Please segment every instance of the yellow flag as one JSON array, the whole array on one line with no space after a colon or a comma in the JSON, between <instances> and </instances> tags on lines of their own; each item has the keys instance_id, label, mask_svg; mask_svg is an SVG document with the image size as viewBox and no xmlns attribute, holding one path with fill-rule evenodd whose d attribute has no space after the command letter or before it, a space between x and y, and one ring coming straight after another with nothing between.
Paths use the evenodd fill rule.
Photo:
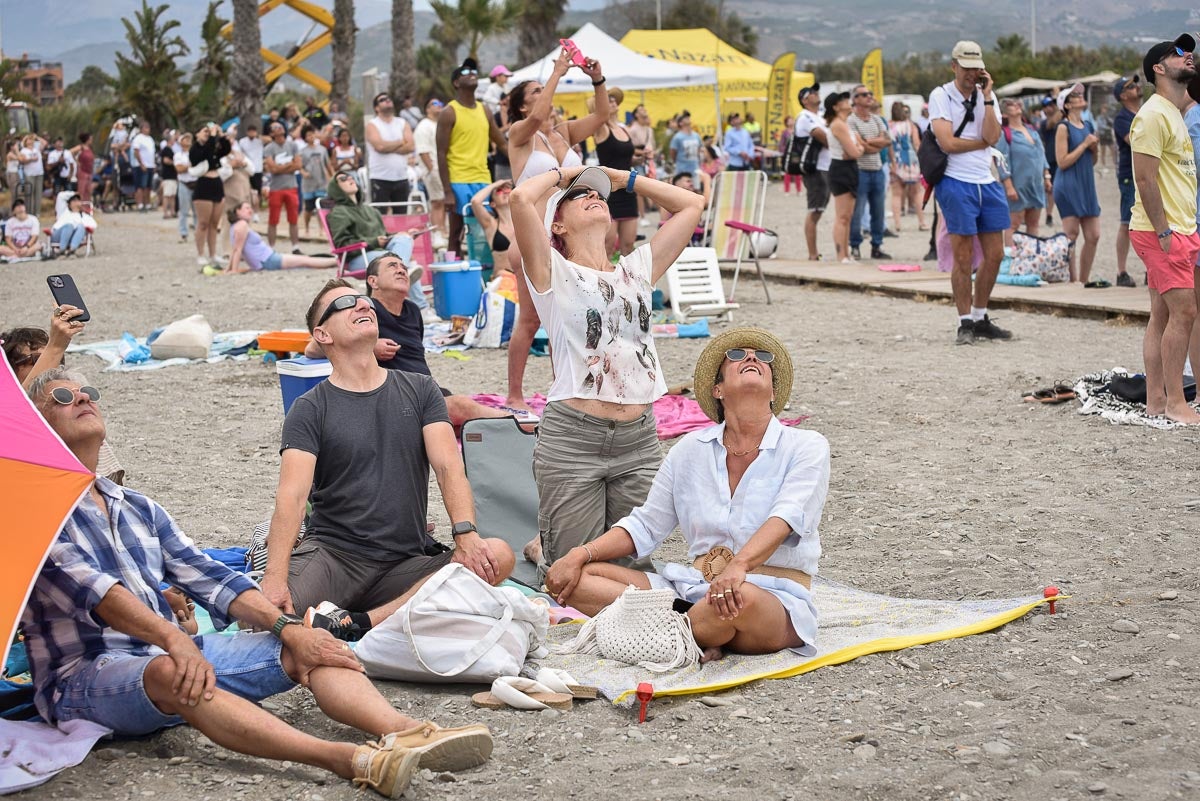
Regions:
<instances>
[{"instance_id":1,"label":"yellow flag","mask_svg":"<svg viewBox=\"0 0 1200 801\"><path fill-rule=\"evenodd\" d=\"M789 52L778 57L772 65L768 83L767 106L767 118L764 125L762 143L764 147L774 148L784 129L784 120L792 106L791 99L791 82L796 60L795 54Z\"/></svg>"},{"instance_id":2,"label":"yellow flag","mask_svg":"<svg viewBox=\"0 0 1200 801\"><path fill-rule=\"evenodd\" d=\"M861 83L873 92L877 101L882 105L884 93L882 49L876 48L868 53L863 62L861 77Z\"/></svg>"}]
</instances>

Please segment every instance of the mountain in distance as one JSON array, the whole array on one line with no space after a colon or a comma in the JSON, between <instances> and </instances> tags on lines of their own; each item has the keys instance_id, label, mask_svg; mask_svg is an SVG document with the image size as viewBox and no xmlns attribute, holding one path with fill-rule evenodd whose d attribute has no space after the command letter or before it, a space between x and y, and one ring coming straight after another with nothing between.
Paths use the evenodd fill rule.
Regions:
<instances>
[{"instance_id":1,"label":"mountain in distance","mask_svg":"<svg viewBox=\"0 0 1200 801\"><path fill-rule=\"evenodd\" d=\"M1000 36L1016 33L1030 40L1030 0L905 0L848 0L837 5L823 0L724 0L723 9L735 12L758 33L757 57L768 62L784 51L794 51L800 64L830 60L859 60L872 48L881 47L888 58L932 51L948 52L957 40L970 37L989 49ZM1105 44L1140 47L1200 27L1200 11L1188 0L1150 0L1136 5L1125 0L1092 0L1084 6L1072 0L1037 0L1037 44L1040 49L1053 45L1078 44L1089 47ZM66 83L76 80L85 65L94 64L112 72L114 54L126 46L119 17L130 12L123 0L85 4L63 0L41 0L44 13L21 17L5 14L4 42L10 55L25 51L51 61L63 61ZM387 12L391 2L359 2L359 29L351 92L361 93L360 73L374 67L385 73L390 69L392 47ZM619 12L608 8L605 0L572 0L561 27L571 30L591 21L619 40L628 29ZM308 28L304 18L290 10L271 14L263 19L263 38L276 52L285 53ZM515 70L516 35L486 40L479 56L484 69L501 62ZM181 21L184 36L194 48L205 6L203 2L172 3L170 13ZM424 43L436 19L432 12L417 10L414 16L417 47ZM332 64L328 47L304 63L308 69L327 78ZM16 19L25 19L35 28L19 31ZM49 56L47 42L56 42L64 48ZM123 7L105 16L104 7ZM0 9L12 5L11 0L0 0Z\"/></svg>"}]
</instances>

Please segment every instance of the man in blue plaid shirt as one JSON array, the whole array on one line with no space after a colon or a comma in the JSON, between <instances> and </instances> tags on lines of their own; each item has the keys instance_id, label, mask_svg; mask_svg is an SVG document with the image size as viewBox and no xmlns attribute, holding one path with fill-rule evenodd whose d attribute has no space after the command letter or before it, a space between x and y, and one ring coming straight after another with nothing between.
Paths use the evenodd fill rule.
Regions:
<instances>
[{"instance_id":1,"label":"man in blue plaid shirt","mask_svg":"<svg viewBox=\"0 0 1200 801\"><path fill-rule=\"evenodd\" d=\"M308 628L270 603L250 579L207 557L183 534L163 508L142 495L98 476L54 543L22 617L40 714L51 724L82 717L112 729L119 735L140 736L187 721L221 746L246 754L319 766L391 797L400 796L418 767L452 771L478 765L489 757L492 744L487 728L479 725L447 729L400 714L376 691L351 650L324 630ZM97 390L75 373L59 367L36 378L28 393L47 422L86 467L94 471L105 432ZM333 719L380 738L365 745L324 741L298 731L254 703L300 683L311 690L321 709ZM260 631L189 636L181 629L159 586L166 580L205 608L220 627L236 619Z\"/></svg>"}]
</instances>

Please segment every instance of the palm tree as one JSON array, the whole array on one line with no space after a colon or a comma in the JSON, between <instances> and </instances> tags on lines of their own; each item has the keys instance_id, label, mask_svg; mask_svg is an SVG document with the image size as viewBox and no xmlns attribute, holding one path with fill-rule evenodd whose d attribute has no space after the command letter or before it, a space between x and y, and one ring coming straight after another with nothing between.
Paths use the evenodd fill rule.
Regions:
<instances>
[{"instance_id":1,"label":"palm tree","mask_svg":"<svg viewBox=\"0 0 1200 801\"><path fill-rule=\"evenodd\" d=\"M230 83L232 95L232 112L240 118L243 131L247 124L253 123L257 125L260 119L264 93L264 81L265 71L261 53L261 37L257 0L233 0L234 21L232 34L234 51L234 68Z\"/></svg>"},{"instance_id":2,"label":"palm tree","mask_svg":"<svg viewBox=\"0 0 1200 801\"><path fill-rule=\"evenodd\" d=\"M152 8L146 0L142 0L141 9L135 12L133 19L123 18L129 53L116 53L117 74L114 84L117 101L124 111L136 113L150 122L153 130L160 130L170 122L177 121L186 109L187 97L184 72L177 66L190 51L180 35L171 33L181 25L177 20L162 18L170 8L165 4Z\"/></svg>"},{"instance_id":3,"label":"palm tree","mask_svg":"<svg viewBox=\"0 0 1200 801\"><path fill-rule=\"evenodd\" d=\"M222 0L210 0L206 16L201 27L202 54L194 70L193 77L196 93L192 106L193 116L212 118L221 114L229 86L232 67L229 41L221 35L221 31L228 21L220 16L218 12Z\"/></svg>"},{"instance_id":4,"label":"palm tree","mask_svg":"<svg viewBox=\"0 0 1200 801\"><path fill-rule=\"evenodd\" d=\"M337 103L339 109L344 112L347 108L349 89L355 55L356 41L355 10L353 0L334 0L333 12L335 21L332 42L332 61L330 101Z\"/></svg>"},{"instance_id":5,"label":"palm tree","mask_svg":"<svg viewBox=\"0 0 1200 801\"><path fill-rule=\"evenodd\" d=\"M414 42L414 24L412 0L393 0L392 9L392 57L389 90L397 104L400 99L417 91L416 50Z\"/></svg>"},{"instance_id":6,"label":"palm tree","mask_svg":"<svg viewBox=\"0 0 1200 801\"><path fill-rule=\"evenodd\" d=\"M568 0L540 0L527 3L520 19L519 35L519 46L517 59L519 64L528 64L540 58L555 47L558 37L558 27Z\"/></svg>"},{"instance_id":7,"label":"palm tree","mask_svg":"<svg viewBox=\"0 0 1200 801\"><path fill-rule=\"evenodd\" d=\"M458 0L455 7L444 0L430 0L430 4L444 26L449 23L466 36L469 56L477 60L480 45L486 39L510 31L520 22L525 3L521 0ZM536 4L542 0L532 0Z\"/></svg>"}]
</instances>

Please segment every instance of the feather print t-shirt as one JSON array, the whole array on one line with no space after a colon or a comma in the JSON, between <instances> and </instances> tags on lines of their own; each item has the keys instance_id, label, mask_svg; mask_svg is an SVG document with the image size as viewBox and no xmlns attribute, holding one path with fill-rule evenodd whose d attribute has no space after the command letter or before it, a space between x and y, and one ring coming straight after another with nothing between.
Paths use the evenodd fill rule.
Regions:
<instances>
[{"instance_id":1,"label":"feather print t-shirt","mask_svg":"<svg viewBox=\"0 0 1200 801\"><path fill-rule=\"evenodd\" d=\"M652 271L651 245L646 243L618 261L613 272L603 272L578 265L551 249L551 288L541 294L529 283L533 302L550 336L554 376L548 400L593 399L632 405L650 404L666 393L666 386L651 333Z\"/></svg>"}]
</instances>

